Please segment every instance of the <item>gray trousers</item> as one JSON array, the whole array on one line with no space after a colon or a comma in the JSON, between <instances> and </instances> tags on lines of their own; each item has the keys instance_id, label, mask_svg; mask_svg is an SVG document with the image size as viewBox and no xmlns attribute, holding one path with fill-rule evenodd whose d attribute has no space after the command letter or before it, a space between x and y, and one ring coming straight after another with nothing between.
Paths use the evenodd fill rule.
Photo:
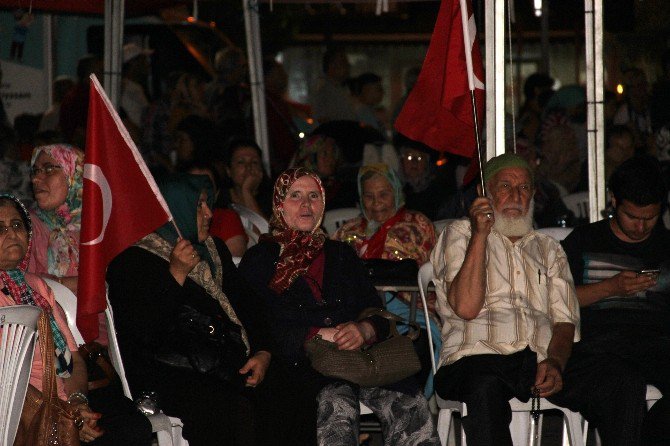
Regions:
<instances>
[{"instance_id":1,"label":"gray trousers","mask_svg":"<svg viewBox=\"0 0 670 446\"><path fill-rule=\"evenodd\" d=\"M381 422L385 446L436 446L440 445L433 419L426 400L421 392L412 395L380 388L361 388L345 383L335 383L327 386L321 390L318 396L317 440L319 446L358 446L359 428L360 402L368 406Z\"/></svg>"}]
</instances>

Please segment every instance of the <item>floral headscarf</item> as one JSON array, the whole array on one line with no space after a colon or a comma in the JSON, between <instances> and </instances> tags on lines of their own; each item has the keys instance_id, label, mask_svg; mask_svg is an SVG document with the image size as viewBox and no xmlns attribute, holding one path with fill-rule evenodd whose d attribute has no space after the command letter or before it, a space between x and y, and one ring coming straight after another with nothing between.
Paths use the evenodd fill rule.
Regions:
<instances>
[{"instance_id":1,"label":"floral headscarf","mask_svg":"<svg viewBox=\"0 0 670 446\"><path fill-rule=\"evenodd\" d=\"M405 199L401 180L397 173L387 165L382 163L378 163L362 166L359 170L357 182L358 184L359 202L362 213L367 222L366 233L369 236L375 233L380 226L380 224L367 216L363 200L363 177L368 176L373 173L379 175L387 180L390 184L394 192L394 211L396 212L405 205Z\"/></svg>"},{"instance_id":2,"label":"floral headscarf","mask_svg":"<svg viewBox=\"0 0 670 446\"><path fill-rule=\"evenodd\" d=\"M67 378L71 375L73 366L71 353L64 337L54 318L51 306L45 298L29 286L25 279L25 273L30 257L32 238L32 225L29 213L21 201L10 194L1 194L0 199L9 199L15 203L27 230L28 244L25 256L15 269L7 270L0 270L0 290L7 296L12 298L17 305L31 305L41 308L48 316L54 340L56 361L56 372L60 377Z\"/></svg>"},{"instance_id":3,"label":"floral headscarf","mask_svg":"<svg viewBox=\"0 0 670 446\"><path fill-rule=\"evenodd\" d=\"M51 231L47 256L48 260L48 272L59 277L65 276L71 265L79 265L79 236L81 225L84 155L82 151L72 146L64 144L55 144L51 145L35 147L31 160L31 167L34 167L36 160L43 151L50 156L61 166L67 180L68 190L65 202L53 210L42 210L35 202L34 209L39 218Z\"/></svg>"},{"instance_id":4,"label":"floral headscarf","mask_svg":"<svg viewBox=\"0 0 670 446\"><path fill-rule=\"evenodd\" d=\"M311 170L318 173L318 153L330 146L333 147L336 160L340 161L340 150L334 139L324 135L314 135L304 140L298 150L296 157L295 165Z\"/></svg>"},{"instance_id":5,"label":"floral headscarf","mask_svg":"<svg viewBox=\"0 0 670 446\"><path fill-rule=\"evenodd\" d=\"M320 190L322 201L325 208L325 192L318 175L302 167L287 169L278 177L275 183L273 197L273 214L270 221L270 234L262 236L262 239L268 239L280 244L280 254L277 264L276 271L268 286L277 293L285 291L298 277L306 272L313 261L322 250L326 237L320 226L324 213L320 215L316 225L310 232L296 230L289 227L284 218L282 211L284 201L290 188L298 178L307 175L314 179Z\"/></svg>"}]
</instances>

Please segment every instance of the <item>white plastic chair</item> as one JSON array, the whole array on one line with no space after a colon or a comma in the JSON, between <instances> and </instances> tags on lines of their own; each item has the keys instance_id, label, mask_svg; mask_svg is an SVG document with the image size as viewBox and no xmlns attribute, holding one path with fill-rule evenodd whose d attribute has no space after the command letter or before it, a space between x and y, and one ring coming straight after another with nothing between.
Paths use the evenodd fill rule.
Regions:
<instances>
[{"instance_id":1,"label":"white plastic chair","mask_svg":"<svg viewBox=\"0 0 670 446\"><path fill-rule=\"evenodd\" d=\"M13 445L18 427L29 381L35 347L37 323L41 311L38 307L27 305L19 305L0 308L0 445Z\"/></svg>"},{"instance_id":2,"label":"white plastic chair","mask_svg":"<svg viewBox=\"0 0 670 446\"><path fill-rule=\"evenodd\" d=\"M81 334L76 325L77 298L71 290L64 285L54 280L47 278L43 278L43 279L53 292L56 301L64 311L68 325L76 343L78 346L85 343Z\"/></svg>"},{"instance_id":3,"label":"white plastic chair","mask_svg":"<svg viewBox=\"0 0 670 446\"><path fill-rule=\"evenodd\" d=\"M578 192L564 196L562 200L568 209L573 212L576 218L581 219L589 219L589 195L588 190L584 192Z\"/></svg>"},{"instance_id":4,"label":"white plastic chair","mask_svg":"<svg viewBox=\"0 0 670 446\"><path fill-rule=\"evenodd\" d=\"M351 207L347 208L343 208L328 210L324 214L322 225L326 232L331 236L347 221L357 217L361 214L360 209L355 207Z\"/></svg>"},{"instance_id":5,"label":"white plastic chair","mask_svg":"<svg viewBox=\"0 0 670 446\"><path fill-rule=\"evenodd\" d=\"M531 401L524 403L515 398L509 401L512 412L512 421L510 426L513 442L516 446L532 444L531 439L534 435L534 426L530 419ZM579 413L573 412L568 409L557 406L542 397L541 402L541 410L556 409L563 412L564 418L562 444L575 446L582 443L583 437L581 428L583 419ZM467 408L465 404L457 401L444 400L438 396L437 403L439 410L437 428L442 446L447 446L451 432L451 420L454 412L459 412L463 418L467 413ZM418 274L418 285L424 308L425 315L428 319L426 300L429 285L433 280L434 271L432 265L429 261L421 267ZM434 374L437 370L434 361L434 352L431 332L427 329ZM466 437L463 429L461 427L461 445L466 446ZM538 425L541 434L542 417Z\"/></svg>"},{"instance_id":6,"label":"white plastic chair","mask_svg":"<svg viewBox=\"0 0 670 446\"><path fill-rule=\"evenodd\" d=\"M433 223L435 230L435 234L439 236L444 229L452 222L456 219L444 219L442 220L438 220L433 222Z\"/></svg>"},{"instance_id":7,"label":"white plastic chair","mask_svg":"<svg viewBox=\"0 0 670 446\"><path fill-rule=\"evenodd\" d=\"M231 203L230 206L239 215L246 233L249 239L247 247L250 247L254 245L258 242L259 236L255 231L254 228L261 234L269 232L269 223L265 218L248 208L239 204Z\"/></svg>"},{"instance_id":8,"label":"white plastic chair","mask_svg":"<svg viewBox=\"0 0 670 446\"><path fill-rule=\"evenodd\" d=\"M537 231L548 235L558 241L562 241L564 239L572 232L573 228L567 227L547 227L545 228L541 228L537 229Z\"/></svg>"}]
</instances>

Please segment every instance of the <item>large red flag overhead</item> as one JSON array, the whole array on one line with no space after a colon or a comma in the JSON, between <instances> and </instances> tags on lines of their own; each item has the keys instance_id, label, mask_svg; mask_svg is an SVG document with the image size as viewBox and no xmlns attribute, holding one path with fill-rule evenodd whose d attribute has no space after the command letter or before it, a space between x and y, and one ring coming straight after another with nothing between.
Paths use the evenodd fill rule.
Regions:
<instances>
[{"instance_id":1,"label":"large red flag overhead","mask_svg":"<svg viewBox=\"0 0 670 446\"><path fill-rule=\"evenodd\" d=\"M139 152L95 76L91 75L91 81L85 156L78 290L77 324L86 342L98 337L98 314L106 309L105 275L108 264L119 253L172 218L168 208Z\"/></svg>"},{"instance_id":2,"label":"large red flag overhead","mask_svg":"<svg viewBox=\"0 0 670 446\"><path fill-rule=\"evenodd\" d=\"M463 26L459 0L442 0L436 23L427 54L417 81L409 95L395 123L395 130L414 140L422 142L435 150L448 152L470 157L474 156L476 147L474 129L474 123L466 63ZM474 92L479 124L481 126L484 110L484 73L479 45L476 36L476 29L474 17L469 6L467 25L471 50L474 79ZM464 0L464 4L470 5L470 0Z\"/></svg>"}]
</instances>

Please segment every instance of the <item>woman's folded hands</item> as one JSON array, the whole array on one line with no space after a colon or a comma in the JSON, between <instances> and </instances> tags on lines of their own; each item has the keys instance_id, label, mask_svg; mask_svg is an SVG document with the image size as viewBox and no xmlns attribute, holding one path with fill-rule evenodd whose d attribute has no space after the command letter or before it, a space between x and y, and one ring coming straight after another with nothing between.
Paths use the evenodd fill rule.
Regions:
<instances>
[{"instance_id":1,"label":"woman's folded hands","mask_svg":"<svg viewBox=\"0 0 670 446\"><path fill-rule=\"evenodd\" d=\"M352 321L340 324L333 328L321 328L318 333L324 340L336 343L339 350L355 350L374 339L375 335L375 331L373 325L367 321L355 322Z\"/></svg>"}]
</instances>

